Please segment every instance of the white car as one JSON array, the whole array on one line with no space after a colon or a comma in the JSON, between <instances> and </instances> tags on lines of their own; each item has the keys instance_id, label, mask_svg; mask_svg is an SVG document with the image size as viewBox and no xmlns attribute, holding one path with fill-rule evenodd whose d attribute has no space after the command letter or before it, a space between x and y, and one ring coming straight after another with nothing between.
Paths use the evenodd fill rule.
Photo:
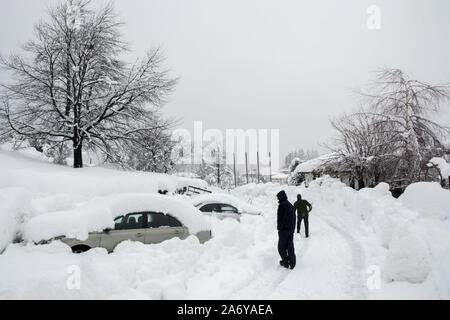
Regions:
<instances>
[{"instance_id":1,"label":"white car","mask_svg":"<svg viewBox=\"0 0 450 320\"><path fill-rule=\"evenodd\" d=\"M235 219L240 221L241 215L261 215L261 211L257 208L256 208L229 194L224 194L219 193L213 194L203 195L196 197L192 200L194 206L200 210L204 214L208 215L213 216L220 219L231 218Z\"/></svg>"},{"instance_id":2,"label":"white car","mask_svg":"<svg viewBox=\"0 0 450 320\"><path fill-rule=\"evenodd\" d=\"M238 209L231 205L223 203L209 202L204 202L206 203L201 203L195 206L202 212L202 213L210 215L219 218L219 219L232 218L239 220L242 213L239 212Z\"/></svg>"},{"instance_id":3,"label":"white car","mask_svg":"<svg viewBox=\"0 0 450 320\"><path fill-rule=\"evenodd\" d=\"M158 212L141 212L137 213L132 213L119 217L115 221L115 228L107 228L101 232L96 232L90 233L87 240L82 241L65 237L58 239L71 247L74 253L81 253L97 247L105 248L109 253L113 252L116 246L122 242L128 240L141 242L145 244L157 244L170 239L177 237L183 240L190 236L189 229L178 220L171 215ZM198 238L200 243L204 243L212 238L212 233L210 229L193 234Z\"/></svg>"},{"instance_id":4,"label":"white car","mask_svg":"<svg viewBox=\"0 0 450 320\"><path fill-rule=\"evenodd\" d=\"M102 198L98 198L69 211L43 214L34 218L27 223L25 234L29 239L40 244L44 244L54 240L59 240L71 247L74 253L81 253L97 247L105 248L108 252L112 252L119 243L129 240L141 242L147 244L156 244L177 237L183 240L192 235L197 237L201 244L213 238L209 223L201 216L200 212L187 201L170 196L141 194L122 194Z\"/></svg>"}]
</instances>

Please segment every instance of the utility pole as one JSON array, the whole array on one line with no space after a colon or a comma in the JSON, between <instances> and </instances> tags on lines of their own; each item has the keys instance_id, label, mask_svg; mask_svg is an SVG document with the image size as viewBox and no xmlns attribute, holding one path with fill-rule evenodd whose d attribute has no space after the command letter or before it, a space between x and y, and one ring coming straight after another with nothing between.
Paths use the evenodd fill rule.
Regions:
<instances>
[{"instance_id":1,"label":"utility pole","mask_svg":"<svg viewBox=\"0 0 450 320\"><path fill-rule=\"evenodd\" d=\"M259 184L260 180L260 174L259 159L259 152L257 152L257 184Z\"/></svg>"},{"instance_id":2,"label":"utility pole","mask_svg":"<svg viewBox=\"0 0 450 320\"><path fill-rule=\"evenodd\" d=\"M236 168L236 155L237 154L233 153L234 170L234 176L235 184L235 188L237 188L237 183Z\"/></svg>"},{"instance_id":3,"label":"utility pole","mask_svg":"<svg viewBox=\"0 0 450 320\"><path fill-rule=\"evenodd\" d=\"M217 179L218 183L218 187L220 187L220 182L221 184L220 179L220 148L218 148L217 151L217 162L218 170L217 175L218 173Z\"/></svg>"},{"instance_id":4,"label":"utility pole","mask_svg":"<svg viewBox=\"0 0 450 320\"><path fill-rule=\"evenodd\" d=\"M249 180L248 167L248 154L249 153L245 152L245 156L246 168L246 183L249 184Z\"/></svg>"},{"instance_id":5,"label":"utility pole","mask_svg":"<svg viewBox=\"0 0 450 320\"><path fill-rule=\"evenodd\" d=\"M269 163L270 177L270 181L272 184L272 171L271 164L272 166L271 156L271 152L269 152Z\"/></svg>"}]
</instances>

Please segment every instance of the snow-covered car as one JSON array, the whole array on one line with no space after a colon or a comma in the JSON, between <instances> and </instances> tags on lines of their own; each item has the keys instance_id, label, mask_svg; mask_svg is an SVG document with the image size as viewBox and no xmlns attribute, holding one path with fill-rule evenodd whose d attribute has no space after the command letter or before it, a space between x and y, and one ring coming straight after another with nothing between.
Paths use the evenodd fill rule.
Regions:
<instances>
[{"instance_id":1,"label":"snow-covered car","mask_svg":"<svg viewBox=\"0 0 450 320\"><path fill-rule=\"evenodd\" d=\"M43 214L31 219L25 227L25 237L37 243L44 244L54 240L59 240L71 247L73 252L78 253L84 252L94 248L104 248L111 253L119 243L129 240L142 242L146 244L156 244L176 237L183 240L192 235L197 237L200 243L204 243L212 238L212 232L209 224L189 202L174 197L158 195L138 194L124 194L120 195L98 198L69 211Z\"/></svg>"},{"instance_id":2,"label":"snow-covered car","mask_svg":"<svg viewBox=\"0 0 450 320\"><path fill-rule=\"evenodd\" d=\"M192 200L193 205L200 210L203 214L210 215L216 217L220 219L231 218L235 219L240 220L242 215L261 215L261 210L243 201L238 198L228 194L216 193L201 195L194 198Z\"/></svg>"}]
</instances>

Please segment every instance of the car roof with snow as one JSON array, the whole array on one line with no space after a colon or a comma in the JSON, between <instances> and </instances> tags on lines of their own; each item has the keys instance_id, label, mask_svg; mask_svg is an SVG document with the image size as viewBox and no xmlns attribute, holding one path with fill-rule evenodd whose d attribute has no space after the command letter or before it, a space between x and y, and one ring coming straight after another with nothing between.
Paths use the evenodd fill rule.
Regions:
<instances>
[{"instance_id":1,"label":"car roof with snow","mask_svg":"<svg viewBox=\"0 0 450 320\"><path fill-rule=\"evenodd\" d=\"M83 203L72 209L63 211L45 213L37 216L31 219L25 224L23 238L37 242L60 236L64 236L81 240L86 240L90 232L102 232L105 228L114 228L114 219L123 215L131 213L146 212L155 212L169 214L176 218L184 225L188 228L191 234L211 229L209 222L203 217L197 208L193 207L191 203L179 197L155 194L120 194L103 197L98 197Z\"/></svg>"}]
</instances>

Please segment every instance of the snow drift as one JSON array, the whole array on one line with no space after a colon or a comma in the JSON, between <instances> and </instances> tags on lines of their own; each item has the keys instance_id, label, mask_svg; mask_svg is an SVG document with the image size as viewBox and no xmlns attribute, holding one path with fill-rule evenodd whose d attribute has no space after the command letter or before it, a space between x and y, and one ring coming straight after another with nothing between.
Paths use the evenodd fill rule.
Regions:
<instances>
[{"instance_id":1,"label":"snow drift","mask_svg":"<svg viewBox=\"0 0 450 320\"><path fill-rule=\"evenodd\" d=\"M30 148L16 152L0 151L0 253L22 230L23 224L37 216L51 212L65 212L76 209L79 204L91 200L96 197L103 197L115 194L138 193L155 194L160 190L166 190L172 192L190 185L201 187L206 187L206 182L202 180L179 177L162 174L139 172L122 171L96 167L89 167L81 169L73 169L69 167L51 164L42 154ZM105 224L105 217L100 224L94 223L89 230L96 229ZM80 228L85 232L87 229L75 224Z\"/></svg>"}]
</instances>

